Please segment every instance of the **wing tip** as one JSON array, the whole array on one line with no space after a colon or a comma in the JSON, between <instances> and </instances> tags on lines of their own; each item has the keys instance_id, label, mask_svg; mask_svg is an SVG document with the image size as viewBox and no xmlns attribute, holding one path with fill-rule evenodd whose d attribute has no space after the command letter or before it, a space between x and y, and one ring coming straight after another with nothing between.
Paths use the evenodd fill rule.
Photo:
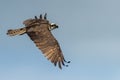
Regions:
<instances>
[{"instance_id":1,"label":"wing tip","mask_svg":"<svg viewBox=\"0 0 120 80\"><path fill-rule=\"evenodd\" d=\"M60 61L56 61L56 62L54 62L54 66L57 66L58 65L59 69L61 69L62 70L62 66L69 67L69 65L65 64L65 63L71 63L71 61L66 61L66 60L64 60L62 61L60 60ZM66 62L64 63L64 62Z\"/></svg>"}]
</instances>

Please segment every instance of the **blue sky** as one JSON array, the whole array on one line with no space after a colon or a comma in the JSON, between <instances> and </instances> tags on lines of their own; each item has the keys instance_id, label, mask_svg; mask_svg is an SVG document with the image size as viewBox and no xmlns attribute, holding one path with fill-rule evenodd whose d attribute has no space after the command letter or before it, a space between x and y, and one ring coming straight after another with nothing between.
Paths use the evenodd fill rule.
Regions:
<instances>
[{"instance_id":1,"label":"blue sky","mask_svg":"<svg viewBox=\"0 0 120 80\"><path fill-rule=\"evenodd\" d=\"M8 0L1 0L0 3L0 80L120 80L120 25L120 1L118 0L58 0ZM35 15L39 17L39 14L45 14L43 13L48 13L48 18L50 21L55 23L59 25L59 28L51 32L53 33L53 34L59 42L63 52L66 59L71 61L68 68L64 67L61 71L58 67L54 67L42 54L35 46L33 42L31 41L27 35L18 36L12 37L7 36L6 33L8 29L14 29L22 27L24 27L23 22L25 20L30 18L34 18Z\"/></svg>"}]
</instances>

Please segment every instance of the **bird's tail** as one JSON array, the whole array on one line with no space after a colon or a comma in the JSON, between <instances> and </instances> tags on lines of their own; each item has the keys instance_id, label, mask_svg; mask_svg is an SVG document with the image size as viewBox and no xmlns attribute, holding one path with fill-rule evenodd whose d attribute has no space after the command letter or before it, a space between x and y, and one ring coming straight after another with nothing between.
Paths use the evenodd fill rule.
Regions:
<instances>
[{"instance_id":1,"label":"bird's tail","mask_svg":"<svg viewBox=\"0 0 120 80\"><path fill-rule=\"evenodd\" d=\"M8 30L7 35L13 36L17 35L21 35L25 33L26 32L26 28L19 28L21 29L17 29L11 30L13 29Z\"/></svg>"}]
</instances>

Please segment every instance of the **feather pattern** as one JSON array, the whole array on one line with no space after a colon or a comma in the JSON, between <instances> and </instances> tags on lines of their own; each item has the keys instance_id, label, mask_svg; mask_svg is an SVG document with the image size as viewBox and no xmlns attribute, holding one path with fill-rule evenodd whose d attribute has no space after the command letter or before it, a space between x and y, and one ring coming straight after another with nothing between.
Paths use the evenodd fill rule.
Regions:
<instances>
[{"instance_id":1,"label":"feather pattern","mask_svg":"<svg viewBox=\"0 0 120 80\"><path fill-rule=\"evenodd\" d=\"M13 36L17 35L21 35L25 33L26 32L26 28L19 28L21 29L17 29L11 30L13 29L8 30L7 35Z\"/></svg>"},{"instance_id":2,"label":"feather pattern","mask_svg":"<svg viewBox=\"0 0 120 80\"><path fill-rule=\"evenodd\" d=\"M36 45L42 52L48 60L50 60L53 64L54 62L54 66L55 65L58 63L60 70L62 68L61 65L62 64L64 64L64 58L61 50L59 45L57 41L53 36L46 26L42 26L45 27L41 29L43 30L39 29L40 30L33 32L35 31L29 32L27 32L28 36L32 39L30 40L33 40Z\"/></svg>"}]
</instances>

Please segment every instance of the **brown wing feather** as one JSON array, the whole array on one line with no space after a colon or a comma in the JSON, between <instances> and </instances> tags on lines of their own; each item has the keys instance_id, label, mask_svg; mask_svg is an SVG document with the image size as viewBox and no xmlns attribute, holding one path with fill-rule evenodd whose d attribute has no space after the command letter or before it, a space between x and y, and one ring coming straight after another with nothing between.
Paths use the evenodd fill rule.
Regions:
<instances>
[{"instance_id":1,"label":"brown wing feather","mask_svg":"<svg viewBox=\"0 0 120 80\"><path fill-rule=\"evenodd\" d=\"M51 61L53 64L54 62L55 67L57 63L60 69L62 68L61 65L64 65L64 60L65 62L64 57L61 50L59 45L57 41L53 36L49 30L45 28L44 29L40 31L41 30L33 32L29 32L27 33L28 35L31 39L32 40L33 40L36 45L42 52L45 56L46 58L47 56L47 59Z\"/></svg>"}]
</instances>

